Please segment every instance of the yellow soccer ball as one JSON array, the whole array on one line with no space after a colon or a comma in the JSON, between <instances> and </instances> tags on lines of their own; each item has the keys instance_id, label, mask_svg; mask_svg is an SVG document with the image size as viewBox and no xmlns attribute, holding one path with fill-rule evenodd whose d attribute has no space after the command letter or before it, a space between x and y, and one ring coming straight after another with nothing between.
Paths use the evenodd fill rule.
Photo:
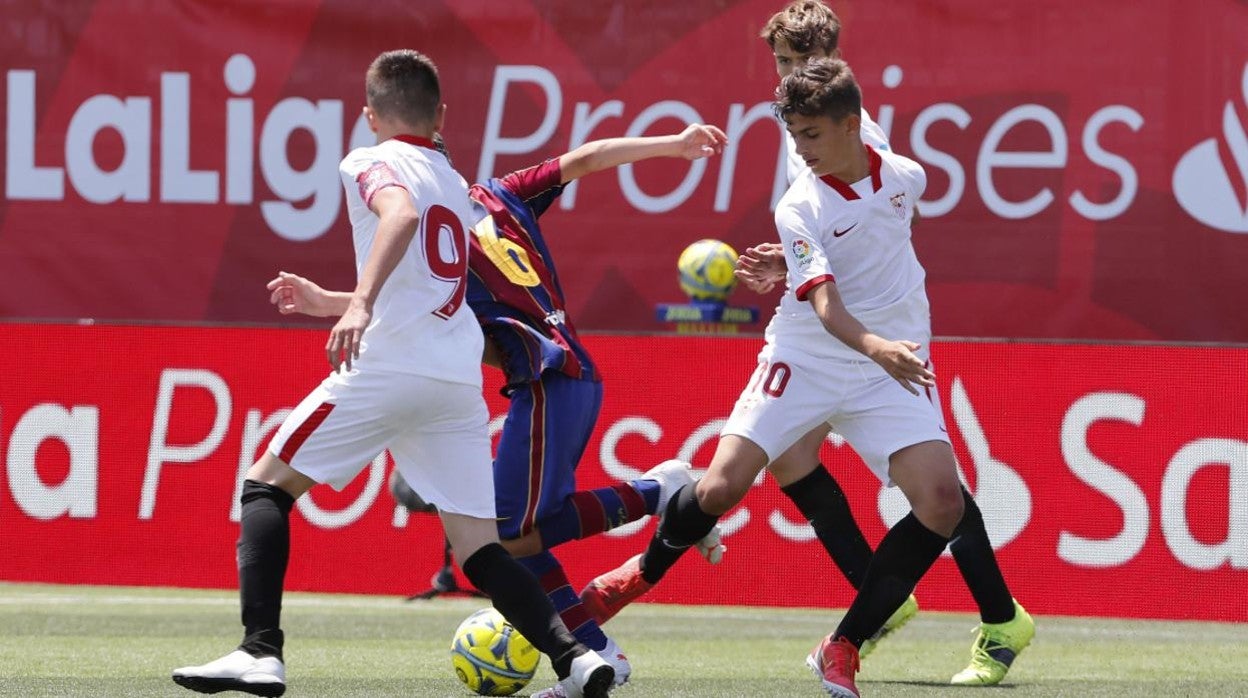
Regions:
<instances>
[{"instance_id":1,"label":"yellow soccer ball","mask_svg":"<svg viewBox=\"0 0 1248 698\"><path fill-rule=\"evenodd\" d=\"M702 239L688 246L680 255L678 261L678 276L681 289L693 299L722 302L726 299L736 285L736 278L733 274L738 254L732 247L722 241L711 239Z\"/></svg>"},{"instance_id":2,"label":"yellow soccer ball","mask_svg":"<svg viewBox=\"0 0 1248 698\"><path fill-rule=\"evenodd\" d=\"M455 632L451 648L451 660L456 675L466 686L478 694L486 696L505 696L513 694L525 687L535 674L541 655L495 608L489 606L474 613L462 622Z\"/></svg>"}]
</instances>

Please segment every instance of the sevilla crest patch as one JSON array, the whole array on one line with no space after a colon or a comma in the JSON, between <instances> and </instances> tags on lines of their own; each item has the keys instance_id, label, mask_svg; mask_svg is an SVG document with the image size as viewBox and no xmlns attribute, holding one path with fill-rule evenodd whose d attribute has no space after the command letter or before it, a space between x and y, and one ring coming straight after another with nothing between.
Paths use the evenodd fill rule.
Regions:
<instances>
[{"instance_id":1,"label":"sevilla crest patch","mask_svg":"<svg viewBox=\"0 0 1248 698\"><path fill-rule=\"evenodd\" d=\"M890 201L898 218L905 221L907 211L909 207L907 203L907 196L905 192L890 197Z\"/></svg>"}]
</instances>

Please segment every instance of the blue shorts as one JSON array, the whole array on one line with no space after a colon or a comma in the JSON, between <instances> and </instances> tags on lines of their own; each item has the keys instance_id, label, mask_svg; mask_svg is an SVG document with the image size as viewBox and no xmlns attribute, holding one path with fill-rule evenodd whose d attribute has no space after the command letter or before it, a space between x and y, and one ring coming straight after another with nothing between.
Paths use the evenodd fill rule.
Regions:
<instances>
[{"instance_id":1,"label":"blue shorts","mask_svg":"<svg viewBox=\"0 0 1248 698\"><path fill-rule=\"evenodd\" d=\"M548 370L540 380L514 386L494 462L494 478L499 535L504 539L518 538L532 531L538 521L559 512L576 488L575 471L591 436L599 413L603 394L602 383L576 379Z\"/></svg>"}]
</instances>

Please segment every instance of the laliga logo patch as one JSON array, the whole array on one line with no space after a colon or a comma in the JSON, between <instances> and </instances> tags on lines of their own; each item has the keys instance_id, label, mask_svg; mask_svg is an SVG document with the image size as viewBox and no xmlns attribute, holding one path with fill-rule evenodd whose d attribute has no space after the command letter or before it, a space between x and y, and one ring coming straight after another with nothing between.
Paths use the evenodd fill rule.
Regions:
<instances>
[{"instance_id":1,"label":"laliga logo patch","mask_svg":"<svg viewBox=\"0 0 1248 698\"><path fill-rule=\"evenodd\" d=\"M1241 185L1248 185L1248 138L1243 124L1238 117L1232 102L1228 101L1224 106L1222 122L1222 136L1233 161L1235 172L1230 172L1219 157L1217 138L1206 139L1187 152L1180 160L1173 174L1172 187L1177 201L1188 214L1202 223L1226 232L1248 233L1248 205L1241 200L1231 179L1237 176ZM1244 102L1248 105L1248 64L1246 64L1241 82Z\"/></svg>"},{"instance_id":2,"label":"laliga logo patch","mask_svg":"<svg viewBox=\"0 0 1248 698\"><path fill-rule=\"evenodd\" d=\"M890 201L898 218L904 221L907 209L906 201L907 197L904 192L890 197Z\"/></svg>"},{"instance_id":3,"label":"laliga logo patch","mask_svg":"<svg viewBox=\"0 0 1248 698\"><path fill-rule=\"evenodd\" d=\"M812 251L810 244L806 241L801 239L795 239L791 245L793 253L797 260L800 266L805 266L810 263L811 259Z\"/></svg>"}]
</instances>

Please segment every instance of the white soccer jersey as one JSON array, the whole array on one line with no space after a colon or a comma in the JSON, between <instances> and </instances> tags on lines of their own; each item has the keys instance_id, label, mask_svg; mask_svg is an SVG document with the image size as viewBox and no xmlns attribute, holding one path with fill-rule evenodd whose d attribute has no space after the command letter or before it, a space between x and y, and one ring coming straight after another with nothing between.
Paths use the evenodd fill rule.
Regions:
<instances>
[{"instance_id":1,"label":"white soccer jersey","mask_svg":"<svg viewBox=\"0 0 1248 698\"><path fill-rule=\"evenodd\" d=\"M376 300L370 325L363 334L360 357L354 365L363 370L394 371L437 378L447 381L482 385L480 364L484 339L473 315L464 305L468 248L467 235L476 219L472 212L466 183L428 139L403 136L354 150L341 161L340 170L353 232L357 274L361 273L375 239L380 219L369 209L369 201L381 189L393 186L404 188L413 199L420 216L419 229L399 263L384 284Z\"/></svg>"},{"instance_id":2,"label":"white soccer jersey","mask_svg":"<svg viewBox=\"0 0 1248 698\"><path fill-rule=\"evenodd\" d=\"M861 119L860 136L863 142L878 150L890 150L888 138L879 125L872 120L866 109L861 108ZM786 164L786 174L788 183L792 184L803 171L808 169L804 161L797 153L794 139L787 129L782 129L784 133L785 146L787 151Z\"/></svg>"},{"instance_id":3,"label":"white soccer jersey","mask_svg":"<svg viewBox=\"0 0 1248 698\"><path fill-rule=\"evenodd\" d=\"M776 206L775 219L786 258L789 286L766 332L768 344L780 349L801 351L817 357L859 361L868 359L827 333L806 296L819 283L833 282L847 310L870 331L888 340L910 340L924 344L919 354L926 359L931 330L929 306L924 287L925 272L917 260L911 241L911 225L915 204L926 187L925 171L914 161L889 151L880 152L868 146L869 176L849 185L830 176L816 177L808 167Z\"/></svg>"}]
</instances>

